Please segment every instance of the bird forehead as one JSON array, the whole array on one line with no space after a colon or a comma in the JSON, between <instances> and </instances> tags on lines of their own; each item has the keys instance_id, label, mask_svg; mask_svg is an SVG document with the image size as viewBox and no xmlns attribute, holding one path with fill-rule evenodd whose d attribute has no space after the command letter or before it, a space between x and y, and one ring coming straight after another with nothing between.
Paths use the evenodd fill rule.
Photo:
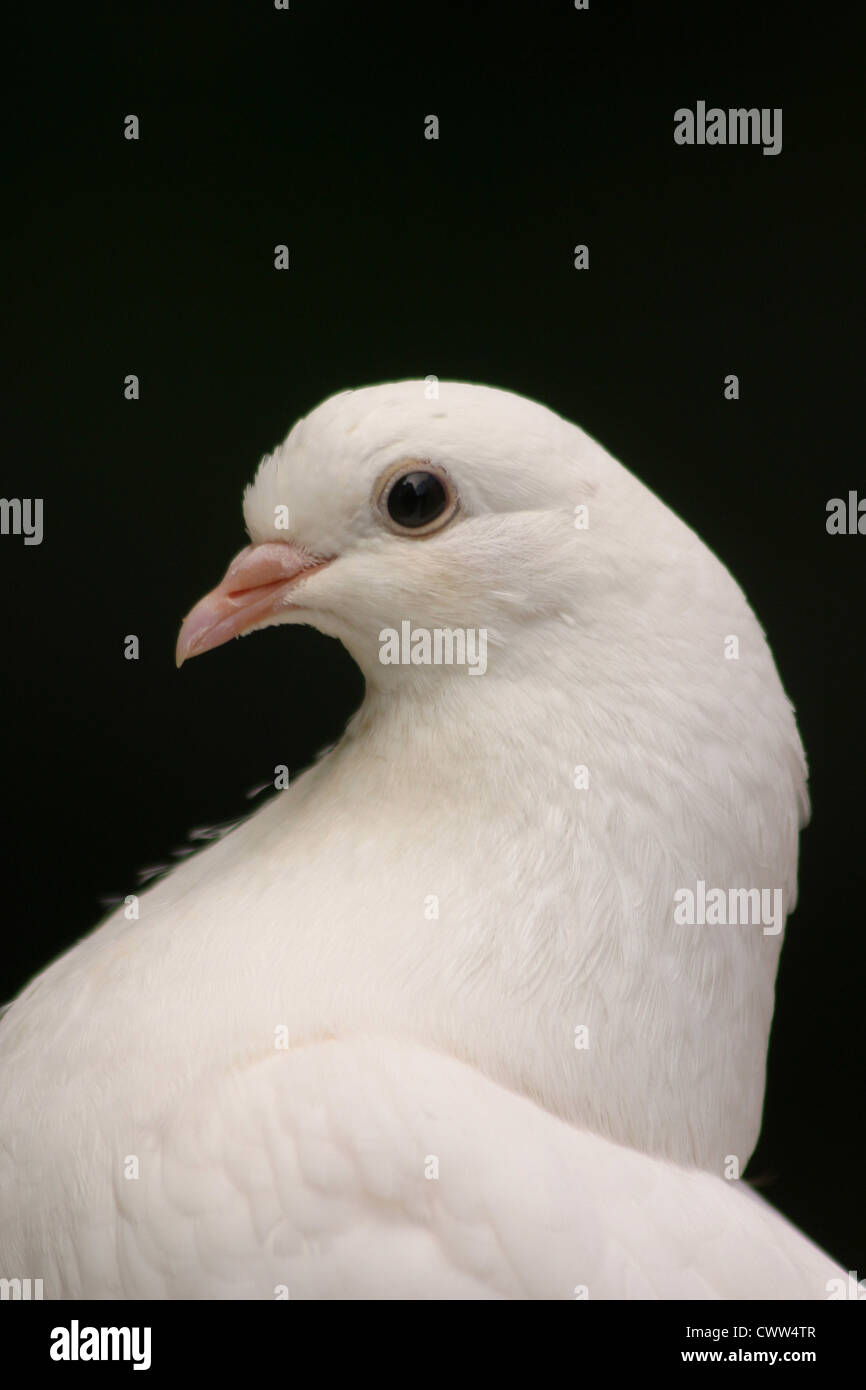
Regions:
<instances>
[{"instance_id":1,"label":"bird forehead","mask_svg":"<svg viewBox=\"0 0 866 1390\"><path fill-rule=\"evenodd\" d=\"M410 466L434 465L452 477L462 518L494 518L509 513L570 513L591 499L594 508L615 508L623 518L630 510L618 504L629 491L629 474L586 433L535 402L492 388L441 381L433 397L424 395L430 384L419 380L345 392L329 399L296 423L274 453L265 456L244 498L244 519L251 538L257 542L287 535L319 555L341 553L358 541L382 539L382 521L375 501L382 481L403 460Z\"/></svg>"},{"instance_id":2,"label":"bird forehead","mask_svg":"<svg viewBox=\"0 0 866 1390\"><path fill-rule=\"evenodd\" d=\"M439 382L437 398L428 399L429 382L414 381L344 392L326 401L294 426L283 443L262 461L253 489L258 492L294 493L296 503L354 512L383 469L402 459L435 462L454 473L455 482L481 505L499 504L506 508L540 504L589 486L587 465L603 452L581 432L542 406L507 392L459 383Z\"/></svg>"}]
</instances>

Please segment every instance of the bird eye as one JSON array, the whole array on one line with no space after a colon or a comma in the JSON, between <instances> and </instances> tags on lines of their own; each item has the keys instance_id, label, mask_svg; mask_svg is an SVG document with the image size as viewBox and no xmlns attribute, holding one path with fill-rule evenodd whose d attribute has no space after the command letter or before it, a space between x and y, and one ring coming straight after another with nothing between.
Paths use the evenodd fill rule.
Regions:
<instances>
[{"instance_id":1,"label":"bird eye","mask_svg":"<svg viewBox=\"0 0 866 1390\"><path fill-rule=\"evenodd\" d=\"M428 464L412 460L403 462L387 474L380 488L378 504L391 529L402 534L423 535L438 530L450 520L457 508L456 492L443 469L434 469Z\"/></svg>"}]
</instances>

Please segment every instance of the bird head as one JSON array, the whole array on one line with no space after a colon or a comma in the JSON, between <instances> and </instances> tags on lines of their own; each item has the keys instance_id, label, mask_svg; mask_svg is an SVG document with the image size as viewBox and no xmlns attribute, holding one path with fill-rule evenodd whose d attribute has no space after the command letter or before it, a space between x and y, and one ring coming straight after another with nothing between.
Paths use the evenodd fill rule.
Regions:
<instances>
[{"instance_id":1,"label":"bird head","mask_svg":"<svg viewBox=\"0 0 866 1390\"><path fill-rule=\"evenodd\" d=\"M583 432L532 401L492 388L443 382L434 400L425 381L410 381L337 394L295 425L282 445L263 459L243 501L250 545L233 559L221 583L194 608L183 624L177 647L178 664L238 636L269 626L306 623L340 639L362 667L369 686L419 679L418 665L426 667L426 678L466 676L455 663L424 662L423 644L408 663L383 659L384 633L454 632L484 636L492 670L513 675L518 665L536 660L557 624L597 626L629 585L645 594L652 553L644 518L649 493Z\"/></svg>"}]
</instances>

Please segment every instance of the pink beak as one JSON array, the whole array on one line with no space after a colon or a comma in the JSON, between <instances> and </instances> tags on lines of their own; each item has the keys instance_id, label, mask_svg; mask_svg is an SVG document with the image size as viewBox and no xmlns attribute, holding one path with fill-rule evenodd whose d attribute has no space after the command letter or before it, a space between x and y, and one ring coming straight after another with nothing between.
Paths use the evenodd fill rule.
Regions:
<instances>
[{"instance_id":1,"label":"pink beak","mask_svg":"<svg viewBox=\"0 0 866 1390\"><path fill-rule=\"evenodd\" d=\"M246 632L266 620L299 606L289 602L287 594L301 579L326 566L331 560L310 554L292 543L279 541L250 545L234 558L220 584L196 605L183 622L177 642L176 659L178 668L188 658L202 653Z\"/></svg>"}]
</instances>

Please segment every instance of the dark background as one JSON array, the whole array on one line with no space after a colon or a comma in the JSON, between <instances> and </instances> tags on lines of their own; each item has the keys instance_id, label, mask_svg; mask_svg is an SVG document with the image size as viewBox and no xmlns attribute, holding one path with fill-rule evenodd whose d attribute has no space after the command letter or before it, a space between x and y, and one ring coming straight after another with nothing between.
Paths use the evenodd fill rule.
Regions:
<instances>
[{"instance_id":1,"label":"dark background","mask_svg":"<svg viewBox=\"0 0 866 1390\"><path fill-rule=\"evenodd\" d=\"M10 410L1 493L46 499L43 545L0 537L5 661L2 999L99 919L101 899L135 890L138 870L165 860L193 826L234 818L249 808L245 793L284 761L294 773L337 736L362 697L363 681L341 646L306 628L258 636L175 671L172 651L180 619L244 544L240 496L260 456L321 399L344 387L433 374L507 387L544 402L594 434L701 534L737 576L765 626L810 756L814 822L802 839L801 899L783 953L762 1141L748 1172L769 1198L850 1269L866 1273L861 1161L863 1124L861 1000L864 996L861 634L866 538L826 535L826 500L865 485L854 415L862 381L854 360L858 231L853 207L863 174L854 36L834 9L780 5L559 4L383 5L294 0L288 13L248 3L44 7L6 30L5 125L7 388ZM673 143L673 110L697 103L784 108L783 153L769 158L758 148L680 148ZM290 245L291 270L273 270L273 245ZM572 246L589 244L590 271L572 269ZM123 400L123 376L140 375L141 401ZM724 401L723 377L738 373L742 399ZM141 660L123 659L125 634L141 636ZM122 138L126 113L141 118L139 143ZM440 116L439 142L422 138L426 114Z\"/></svg>"}]
</instances>

